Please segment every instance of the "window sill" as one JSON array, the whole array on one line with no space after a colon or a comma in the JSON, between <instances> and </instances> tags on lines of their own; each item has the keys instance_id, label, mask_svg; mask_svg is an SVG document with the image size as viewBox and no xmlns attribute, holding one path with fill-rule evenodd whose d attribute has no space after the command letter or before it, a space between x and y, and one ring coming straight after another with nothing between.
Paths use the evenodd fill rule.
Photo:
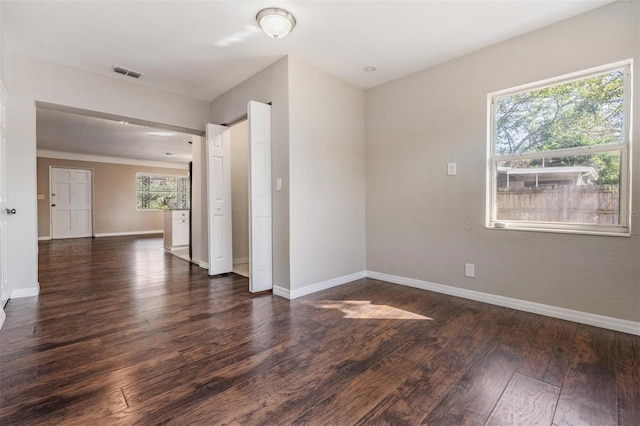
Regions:
<instances>
[{"instance_id":1,"label":"window sill","mask_svg":"<svg viewBox=\"0 0 640 426\"><path fill-rule=\"evenodd\" d=\"M555 228L548 227L526 226L508 223L504 226L486 225L485 228L490 230L507 231L541 232L546 233L571 234L572 235L594 235L599 236L622 237L631 237L631 233L629 228L621 228L621 231L603 231L579 229Z\"/></svg>"}]
</instances>

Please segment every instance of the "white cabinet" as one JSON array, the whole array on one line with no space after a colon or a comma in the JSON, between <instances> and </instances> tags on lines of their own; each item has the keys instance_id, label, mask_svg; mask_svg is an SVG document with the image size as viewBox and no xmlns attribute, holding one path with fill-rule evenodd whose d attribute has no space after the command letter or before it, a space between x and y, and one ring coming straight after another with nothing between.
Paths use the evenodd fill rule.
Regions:
<instances>
[{"instance_id":1,"label":"white cabinet","mask_svg":"<svg viewBox=\"0 0 640 426\"><path fill-rule=\"evenodd\" d=\"M164 248L167 250L182 246L188 246L189 242L189 231L190 227L188 210L166 210L164 213Z\"/></svg>"}]
</instances>

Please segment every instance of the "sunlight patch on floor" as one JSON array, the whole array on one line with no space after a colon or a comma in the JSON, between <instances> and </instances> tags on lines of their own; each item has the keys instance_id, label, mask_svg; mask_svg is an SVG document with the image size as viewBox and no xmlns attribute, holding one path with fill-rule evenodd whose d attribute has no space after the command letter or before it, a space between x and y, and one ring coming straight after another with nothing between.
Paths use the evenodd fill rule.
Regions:
<instances>
[{"instance_id":1,"label":"sunlight patch on floor","mask_svg":"<svg viewBox=\"0 0 640 426\"><path fill-rule=\"evenodd\" d=\"M404 310L387 305L372 304L371 301L339 300L334 301L308 301L304 303L319 309L334 309L342 311L345 314L343 318L365 319L392 319L405 320L409 319L418 320L433 320L431 318Z\"/></svg>"}]
</instances>

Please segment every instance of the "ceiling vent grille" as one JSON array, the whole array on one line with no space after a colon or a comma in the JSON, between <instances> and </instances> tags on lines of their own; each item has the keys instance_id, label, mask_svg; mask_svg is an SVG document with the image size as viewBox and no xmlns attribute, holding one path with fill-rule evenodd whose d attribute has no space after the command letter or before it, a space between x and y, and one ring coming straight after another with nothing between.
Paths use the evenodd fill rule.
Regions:
<instances>
[{"instance_id":1,"label":"ceiling vent grille","mask_svg":"<svg viewBox=\"0 0 640 426\"><path fill-rule=\"evenodd\" d=\"M141 77L144 74L128 69L115 65L114 64L112 68L115 73L116 73L137 79Z\"/></svg>"}]
</instances>

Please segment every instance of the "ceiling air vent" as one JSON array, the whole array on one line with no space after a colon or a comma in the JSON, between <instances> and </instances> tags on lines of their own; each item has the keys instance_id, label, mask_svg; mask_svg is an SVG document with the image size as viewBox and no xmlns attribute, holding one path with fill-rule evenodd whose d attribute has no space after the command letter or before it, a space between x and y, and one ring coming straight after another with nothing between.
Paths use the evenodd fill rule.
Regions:
<instances>
[{"instance_id":1,"label":"ceiling air vent","mask_svg":"<svg viewBox=\"0 0 640 426\"><path fill-rule=\"evenodd\" d=\"M137 79L141 77L144 74L128 69L115 65L112 68L114 72L123 75Z\"/></svg>"}]
</instances>

